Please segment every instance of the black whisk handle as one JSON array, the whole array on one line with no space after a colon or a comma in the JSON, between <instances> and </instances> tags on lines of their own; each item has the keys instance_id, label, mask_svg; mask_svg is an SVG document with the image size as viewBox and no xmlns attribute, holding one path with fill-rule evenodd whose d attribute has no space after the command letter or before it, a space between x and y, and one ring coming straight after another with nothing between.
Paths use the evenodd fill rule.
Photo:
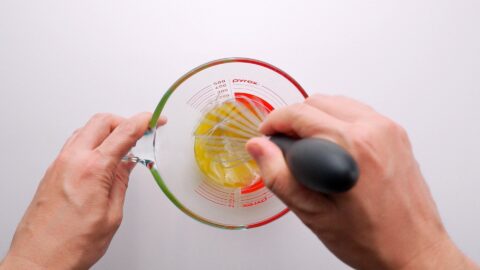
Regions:
<instances>
[{"instance_id":1,"label":"black whisk handle","mask_svg":"<svg viewBox=\"0 0 480 270\"><path fill-rule=\"evenodd\" d=\"M327 140L315 138L294 139L284 135L274 135L269 138L273 142L282 150L288 167L295 179L309 189L326 194L338 193L347 191L355 185L359 176L359 170L356 162L350 154L343 148L336 144Z\"/></svg>"}]
</instances>

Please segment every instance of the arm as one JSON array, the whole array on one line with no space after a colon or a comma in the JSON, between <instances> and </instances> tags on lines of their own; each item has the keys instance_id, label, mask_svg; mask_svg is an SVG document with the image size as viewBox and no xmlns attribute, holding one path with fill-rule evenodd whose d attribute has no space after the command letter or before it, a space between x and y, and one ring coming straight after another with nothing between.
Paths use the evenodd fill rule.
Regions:
<instances>
[{"instance_id":1,"label":"arm","mask_svg":"<svg viewBox=\"0 0 480 270\"><path fill-rule=\"evenodd\" d=\"M29 207L17 228L8 254L0 265L0 269L88 269L104 255L112 239L122 220L123 207L129 174L134 164L121 162L122 158L142 135L147 128L150 114L144 113L127 119L108 114L97 114L82 128L76 131L66 143L56 159L46 172Z\"/></svg>"},{"instance_id":2,"label":"arm","mask_svg":"<svg viewBox=\"0 0 480 270\"><path fill-rule=\"evenodd\" d=\"M282 133L300 137L318 137L328 139L337 143L349 151L358 163L360 171L360 178L356 186L346 193L328 196L313 192L302 186L293 179L288 170L281 152L275 145L265 138L254 138L247 145L247 149L259 164L265 183L318 237L338 258L356 269L478 269L454 244L449 237L441 221L434 202L413 155L408 137L405 131L395 123L377 113L369 107L349 98L316 95L307 99L304 103L294 105L273 111L259 129L266 135Z\"/></svg>"}]
</instances>

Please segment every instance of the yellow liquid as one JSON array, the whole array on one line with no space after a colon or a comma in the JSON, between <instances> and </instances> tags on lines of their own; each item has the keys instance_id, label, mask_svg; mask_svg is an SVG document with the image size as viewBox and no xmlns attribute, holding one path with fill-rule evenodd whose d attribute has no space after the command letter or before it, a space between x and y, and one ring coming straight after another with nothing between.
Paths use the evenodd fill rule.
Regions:
<instances>
[{"instance_id":1,"label":"yellow liquid","mask_svg":"<svg viewBox=\"0 0 480 270\"><path fill-rule=\"evenodd\" d=\"M244 148L245 141L254 136L246 134L242 131L241 126L232 119L231 114L235 114L237 118L243 117L241 111L235 109L236 103L227 102L214 108L203 117L194 133L195 137L194 151L196 161L200 169L207 177L211 181L222 186L232 188L240 188L248 186L258 178L258 168L254 160L250 158ZM226 118L234 123L225 123Z\"/></svg>"}]
</instances>

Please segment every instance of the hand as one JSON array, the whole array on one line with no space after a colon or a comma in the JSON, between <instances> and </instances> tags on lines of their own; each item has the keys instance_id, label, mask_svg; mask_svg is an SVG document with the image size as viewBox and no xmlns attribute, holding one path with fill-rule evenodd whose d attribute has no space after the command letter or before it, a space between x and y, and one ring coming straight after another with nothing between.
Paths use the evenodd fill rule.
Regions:
<instances>
[{"instance_id":1,"label":"hand","mask_svg":"<svg viewBox=\"0 0 480 270\"><path fill-rule=\"evenodd\" d=\"M130 171L135 167L133 163L121 162L122 157L126 155L146 130L151 114L143 113L128 119L109 114L97 114L82 128L76 131L67 141L57 158L46 172L31 203L17 229L9 251L0 269L88 269L104 255L113 236L121 222L126 189Z\"/></svg>"},{"instance_id":2,"label":"hand","mask_svg":"<svg viewBox=\"0 0 480 270\"><path fill-rule=\"evenodd\" d=\"M247 149L258 163L265 183L318 237L337 257L356 269L460 269L475 268L474 264L461 253L452 242L445 231L430 193L412 153L410 142L405 131L398 125L367 106L348 98L316 95L304 102L273 111L262 125L260 129L262 133L269 135L280 133L298 137L316 137L330 140L342 146L350 152L359 165L360 177L356 186L346 193L328 196L308 190L293 179L286 165L280 149L266 138L255 138L248 142Z\"/></svg>"}]
</instances>

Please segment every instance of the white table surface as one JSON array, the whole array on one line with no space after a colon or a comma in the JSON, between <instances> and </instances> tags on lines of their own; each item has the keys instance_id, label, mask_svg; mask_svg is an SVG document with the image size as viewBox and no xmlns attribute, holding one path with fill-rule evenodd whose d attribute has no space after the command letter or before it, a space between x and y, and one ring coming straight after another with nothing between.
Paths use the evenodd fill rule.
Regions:
<instances>
[{"instance_id":1,"label":"white table surface","mask_svg":"<svg viewBox=\"0 0 480 270\"><path fill-rule=\"evenodd\" d=\"M261 59L286 70L311 93L318 92L351 96L367 103L402 124L409 132L416 154L448 230L461 249L480 263L480 177L478 173L480 145L480 2L475 0L373 1L205 1L123 1L0 0L0 244L0 257L6 252L15 228L30 200L45 169L54 158L66 138L96 112L111 112L126 116L141 111L153 110L164 91L184 72L209 60L231 56L242 56ZM200 224L178 211L160 191L146 169L139 167L133 172L126 203L124 221L105 256L93 269L347 269L291 214L270 225L250 231L233 232L216 229Z\"/></svg>"}]
</instances>

